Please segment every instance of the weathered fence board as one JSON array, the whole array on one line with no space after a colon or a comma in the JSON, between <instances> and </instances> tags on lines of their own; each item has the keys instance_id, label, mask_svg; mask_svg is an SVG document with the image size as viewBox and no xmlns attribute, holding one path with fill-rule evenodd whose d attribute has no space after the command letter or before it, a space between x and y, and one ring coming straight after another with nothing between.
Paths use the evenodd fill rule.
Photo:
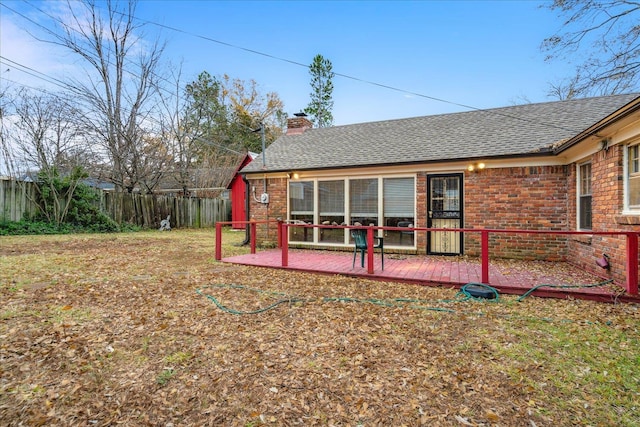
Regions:
<instances>
[{"instance_id":1,"label":"weathered fence board","mask_svg":"<svg viewBox=\"0 0 640 427\"><path fill-rule=\"evenodd\" d=\"M229 221L231 205L228 200L218 199L181 198L170 196L120 193L104 193L104 211L111 217L120 223L125 222L148 228L155 228L160 226L160 221L171 215L171 227L180 228L184 227L193 228L213 227L217 221Z\"/></svg>"},{"instance_id":2,"label":"weathered fence board","mask_svg":"<svg viewBox=\"0 0 640 427\"><path fill-rule=\"evenodd\" d=\"M200 228L213 227L217 221L230 221L231 215L231 204L229 200L221 199L180 198L170 196L106 192L101 190L96 190L99 195L99 209L118 223L128 223L147 228L159 228L161 220L171 216L171 226L175 228L185 227L192 228ZM34 183L24 182L18 183L12 180L0 179L0 221L19 221L36 213L38 208L34 201L35 187Z\"/></svg>"},{"instance_id":3,"label":"weathered fence board","mask_svg":"<svg viewBox=\"0 0 640 427\"><path fill-rule=\"evenodd\" d=\"M18 182L12 180L0 179L0 221L20 221L24 215L33 215L38 211L38 207L33 201L35 197L35 188L32 183Z\"/></svg>"}]
</instances>

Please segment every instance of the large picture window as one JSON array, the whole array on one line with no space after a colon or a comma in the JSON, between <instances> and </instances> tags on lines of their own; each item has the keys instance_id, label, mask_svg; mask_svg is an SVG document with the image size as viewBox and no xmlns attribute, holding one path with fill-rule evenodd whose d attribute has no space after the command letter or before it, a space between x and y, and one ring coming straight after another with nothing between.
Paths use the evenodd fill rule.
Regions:
<instances>
[{"instance_id":1,"label":"large picture window","mask_svg":"<svg viewBox=\"0 0 640 427\"><path fill-rule=\"evenodd\" d=\"M362 225L369 225L371 224L378 225L378 178L370 178L368 179L354 179L350 180L350 224L353 225L358 223Z\"/></svg>"},{"instance_id":2,"label":"large picture window","mask_svg":"<svg viewBox=\"0 0 640 427\"><path fill-rule=\"evenodd\" d=\"M384 220L384 225L392 227L413 227L415 224L415 189L414 178L386 178L383 180ZM400 231L388 231L386 235L386 245L392 245L413 246L413 233Z\"/></svg>"},{"instance_id":3,"label":"large picture window","mask_svg":"<svg viewBox=\"0 0 640 427\"><path fill-rule=\"evenodd\" d=\"M578 223L579 229L586 230L592 230L592 188L591 184L592 180L591 167L591 163L586 163L579 166L579 224Z\"/></svg>"},{"instance_id":4,"label":"large picture window","mask_svg":"<svg viewBox=\"0 0 640 427\"><path fill-rule=\"evenodd\" d=\"M294 223L324 225L316 228L290 227L289 240L293 242L304 242L344 244L349 241L343 228L331 228L335 226L351 225L403 227L412 227L415 223L415 177L400 177L388 178L372 177L347 179L294 181L289 181L289 219ZM414 246L414 234L411 230L403 231L385 231L385 245L396 246Z\"/></svg>"},{"instance_id":5,"label":"large picture window","mask_svg":"<svg viewBox=\"0 0 640 427\"><path fill-rule=\"evenodd\" d=\"M318 183L319 201L319 220L321 225L341 225L345 224L345 201L344 180L337 180L333 181L321 181ZM320 231L320 241L342 243L344 242L344 229L321 228Z\"/></svg>"},{"instance_id":6,"label":"large picture window","mask_svg":"<svg viewBox=\"0 0 640 427\"><path fill-rule=\"evenodd\" d=\"M627 157L628 155L627 174L627 192L628 208L635 210L640 210L640 144L636 144L628 147Z\"/></svg>"},{"instance_id":7,"label":"large picture window","mask_svg":"<svg viewBox=\"0 0 640 427\"><path fill-rule=\"evenodd\" d=\"M314 181L303 181L301 182L291 182L289 188L290 219L294 222L310 224L314 222ZM306 242L313 241L313 228L291 227L289 241L302 241Z\"/></svg>"}]
</instances>

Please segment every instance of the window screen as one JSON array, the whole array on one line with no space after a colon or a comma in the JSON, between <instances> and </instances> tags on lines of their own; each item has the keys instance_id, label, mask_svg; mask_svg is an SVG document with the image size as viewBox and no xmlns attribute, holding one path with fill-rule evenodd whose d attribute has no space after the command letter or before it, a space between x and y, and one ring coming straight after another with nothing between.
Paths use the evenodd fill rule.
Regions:
<instances>
[{"instance_id":1,"label":"window screen","mask_svg":"<svg viewBox=\"0 0 640 427\"><path fill-rule=\"evenodd\" d=\"M628 153L629 162L628 167L628 193L629 207L634 208L640 208L640 145L629 146Z\"/></svg>"},{"instance_id":2,"label":"window screen","mask_svg":"<svg viewBox=\"0 0 640 427\"><path fill-rule=\"evenodd\" d=\"M355 218L368 217L378 218L378 178L372 178L370 179L356 179L350 180L350 207L351 217Z\"/></svg>"},{"instance_id":3,"label":"window screen","mask_svg":"<svg viewBox=\"0 0 640 427\"><path fill-rule=\"evenodd\" d=\"M579 200L580 204L579 209L579 229L586 229L590 230L592 227L592 200L591 177L591 163L580 165L580 176L579 174L580 182L580 191Z\"/></svg>"},{"instance_id":4,"label":"window screen","mask_svg":"<svg viewBox=\"0 0 640 427\"><path fill-rule=\"evenodd\" d=\"M394 217L414 217L415 195L414 178L387 178L383 180L384 190L384 214L385 218Z\"/></svg>"},{"instance_id":5,"label":"window screen","mask_svg":"<svg viewBox=\"0 0 640 427\"><path fill-rule=\"evenodd\" d=\"M319 199L319 210L320 216L335 216L337 215L344 216L344 200L345 196L344 191L344 181L340 180L335 181L321 181L318 183Z\"/></svg>"},{"instance_id":6,"label":"window screen","mask_svg":"<svg viewBox=\"0 0 640 427\"><path fill-rule=\"evenodd\" d=\"M307 182L290 182L290 210L292 215L309 214L313 215L314 207L314 200L313 196L314 188L314 184L311 180Z\"/></svg>"}]
</instances>

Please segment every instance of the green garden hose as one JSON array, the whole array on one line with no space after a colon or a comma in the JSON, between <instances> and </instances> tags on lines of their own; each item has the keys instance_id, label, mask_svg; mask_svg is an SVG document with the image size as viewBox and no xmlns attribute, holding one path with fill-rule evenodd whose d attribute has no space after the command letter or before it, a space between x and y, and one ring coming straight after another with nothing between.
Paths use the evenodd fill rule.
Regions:
<instances>
[{"instance_id":1,"label":"green garden hose","mask_svg":"<svg viewBox=\"0 0 640 427\"><path fill-rule=\"evenodd\" d=\"M201 289L196 289L197 293L204 296L213 302L221 310L230 314L238 315L259 314L275 308L280 305L286 303L304 302L305 300L297 298L283 298L271 304L266 307L250 311L242 311L229 308L220 303L216 298L208 294L204 294ZM247 287L241 285L227 284L222 285L210 285L209 287L227 288L248 290L254 292L279 296L286 296L286 294L261 290Z\"/></svg>"},{"instance_id":2,"label":"green garden hose","mask_svg":"<svg viewBox=\"0 0 640 427\"><path fill-rule=\"evenodd\" d=\"M529 290L524 294L517 299L518 303L524 299L537 289L545 287L555 288L560 289L583 288L592 288L597 287L604 286L613 282L613 279L609 279L598 283L586 285L562 285L542 284L534 287Z\"/></svg>"},{"instance_id":3,"label":"green garden hose","mask_svg":"<svg viewBox=\"0 0 640 427\"><path fill-rule=\"evenodd\" d=\"M454 313L456 311L450 309L438 307L426 306L422 304L435 302L446 303L451 303L462 302L470 300L483 301L487 300L483 298L477 298L473 296L462 287L456 298L452 300L442 300L438 301L404 298L386 299L342 297L302 298L292 296L282 293L262 290L241 285L233 284L214 284L195 290L198 294L204 296L216 305L217 308L229 314L240 315L259 314L273 309L283 304L319 302L327 303L332 302L355 303L364 303L393 308L398 307L406 307L416 309ZM278 297L279 299L265 307L254 310L244 311L230 308L221 303L217 298L204 291L205 288L219 288L236 289ZM497 301L497 290L486 285L482 285L492 290L496 295L496 299L491 301Z\"/></svg>"},{"instance_id":4,"label":"green garden hose","mask_svg":"<svg viewBox=\"0 0 640 427\"><path fill-rule=\"evenodd\" d=\"M211 301L221 310L229 314L240 315L260 314L273 309L283 304L322 302L367 303L391 308L404 307L415 309L454 313L456 310L423 305L436 302L441 303L457 303L469 301L498 302L499 298L498 290L488 285L480 283L469 283L461 287L455 298L451 300L426 300L406 298L382 299L367 298L363 299L350 297L301 298L277 292L267 291L236 284L216 284L203 287L196 290L198 294L204 296ZM223 305L216 297L204 292L204 288L222 288L243 290L273 296L279 299L265 307L254 310L245 311L233 309ZM584 285L560 285L544 284L533 287L517 299L518 303L523 300L536 290L545 287L562 289L577 288L590 288L602 286L612 283L613 279L594 284ZM492 297L475 297L478 288L491 293ZM474 291L470 291L472 286Z\"/></svg>"}]
</instances>

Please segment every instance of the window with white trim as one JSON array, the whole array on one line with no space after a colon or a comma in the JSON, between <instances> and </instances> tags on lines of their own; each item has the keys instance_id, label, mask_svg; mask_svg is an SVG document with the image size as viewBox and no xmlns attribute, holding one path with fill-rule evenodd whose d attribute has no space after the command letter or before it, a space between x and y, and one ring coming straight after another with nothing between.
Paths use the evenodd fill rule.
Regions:
<instances>
[{"instance_id":1,"label":"window with white trim","mask_svg":"<svg viewBox=\"0 0 640 427\"><path fill-rule=\"evenodd\" d=\"M627 152L627 156L628 160L627 165L627 205L630 210L640 210L640 144L636 144L628 147Z\"/></svg>"},{"instance_id":2,"label":"window with white trim","mask_svg":"<svg viewBox=\"0 0 640 427\"><path fill-rule=\"evenodd\" d=\"M352 179L349 181L350 191L350 198L349 202L350 210L350 224L354 225L357 223L361 225L369 225L371 224L378 225L378 178L366 178L364 179Z\"/></svg>"},{"instance_id":3,"label":"window with white trim","mask_svg":"<svg viewBox=\"0 0 640 427\"><path fill-rule=\"evenodd\" d=\"M383 178L383 207L384 225L394 227L413 227L415 224L415 181L413 177L407 178ZM386 242L390 245L413 246L413 232L393 231L386 231Z\"/></svg>"},{"instance_id":4,"label":"window with white trim","mask_svg":"<svg viewBox=\"0 0 640 427\"><path fill-rule=\"evenodd\" d=\"M579 203L578 210L579 214L578 219L578 228L582 230L592 230L592 182L591 163L584 163L579 165L579 172L578 177L579 181L578 186L579 192L578 197Z\"/></svg>"},{"instance_id":5,"label":"window with white trim","mask_svg":"<svg viewBox=\"0 0 640 427\"><path fill-rule=\"evenodd\" d=\"M304 181L289 181L289 218L292 223L319 224L326 226L321 228L290 227L289 239L293 242L304 242L346 244L350 238L343 230L332 226L351 224L400 227L412 227L415 223L415 177L368 177L361 178L326 180L316 179ZM389 246L414 246L412 232L390 231L384 235L389 238Z\"/></svg>"},{"instance_id":6,"label":"window with white trim","mask_svg":"<svg viewBox=\"0 0 640 427\"><path fill-rule=\"evenodd\" d=\"M318 181L319 220L320 224L330 226L345 225L345 180L333 180L331 181ZM320 231L320 241L342 243L344 242L344 229L322 228Z\"/></svg>"},{"instance_id":7,"label":"window with white trim","mask_svg":"<svg viewBox=\"0 0 640 427\"><path fill-rule=\"evenodd\" d=\"M299 182L291 182L289 186L289 197L290 219L295 223L313 224L314 220L314 181L301 181ZM289 237L290 241L304 241L306 242L313 241L313 228L291 227Z\"/></svg>"}]
</instances>

